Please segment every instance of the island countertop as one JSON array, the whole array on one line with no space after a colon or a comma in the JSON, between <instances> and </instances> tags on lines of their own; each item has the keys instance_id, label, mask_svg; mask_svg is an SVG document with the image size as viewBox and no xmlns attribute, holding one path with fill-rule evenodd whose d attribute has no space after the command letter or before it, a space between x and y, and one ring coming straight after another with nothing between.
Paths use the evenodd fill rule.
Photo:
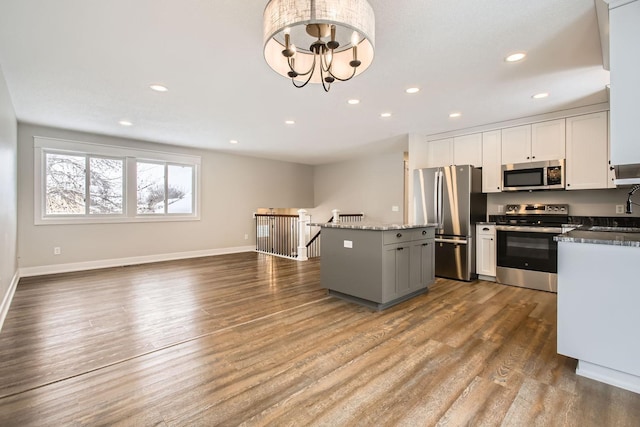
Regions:
<instances>
[{"instance_id":1,"label":"island countertop","mask_svg":"<svg viewBox=\"0 0 640 427\"><path fill-rule=\"evenodd\" d=\"M579 243L597 244L619 246L636 247L640 248L640 229L636 228L612 227L599 227L594 226L579 228L554 237L554 240L558 242Z\"/></svg>"},{"instance_id":2,"label":"island countertop","mask_svg":"<svg viewBox=\"0 0 640 427\"><path fill-rule=\"evenodd\" d=\"M330 228L361 230L373 230L378 231L401 230L432 227L435 228L437 224L394 224L370 222L363 221L361 222L349 222L327 223L310 223L309 226L316 226Z\"/></svg>"}]
</instances>

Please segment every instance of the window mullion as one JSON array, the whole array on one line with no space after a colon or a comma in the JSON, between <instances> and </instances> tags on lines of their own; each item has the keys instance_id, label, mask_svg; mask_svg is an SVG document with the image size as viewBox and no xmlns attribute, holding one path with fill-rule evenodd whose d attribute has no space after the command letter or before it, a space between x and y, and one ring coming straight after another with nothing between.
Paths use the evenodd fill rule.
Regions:
<instances>
[{"instance_id":1,"label":"window mullion","mask_svg":"<svg viewBox=\"0 0 640 427\"><path fill-rule=\"evenodd\" d=\"M169 181L168 173L169 169L168 168L168 163L165 163L164 166L164 196L165 200L164 205L164 214L167 215L168 211L168 207L169 197L168 199L169 192L168 179Z\"/></svg>"},{"instance_id":2,"label":"window mullion","mask_svg":"<svg viewBox=\"0 0 640 427\"><path fill-rule=\"evenodd\" d=\"M126 216L132 218L137 216L137 181L136 158L130 157L126 157L126 166L125 183L126 189L125 194Z\"/></svg>"},{"instance_id":3,"label":"window mullion","mask_svg":"<svg viewBox=\"0 0 640 427\"><path fill-rule=\"evenodd\" d=\"M90 167L90 156L85 154L85 215L88 216L90 215L90 172L91 174Z\"/></svg>"}]
</instances>

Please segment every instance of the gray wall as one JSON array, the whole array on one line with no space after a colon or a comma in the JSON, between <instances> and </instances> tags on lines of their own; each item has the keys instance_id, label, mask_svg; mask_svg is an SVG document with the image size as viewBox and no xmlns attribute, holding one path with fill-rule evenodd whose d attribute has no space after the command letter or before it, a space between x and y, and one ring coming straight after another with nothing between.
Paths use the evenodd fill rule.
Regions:
<instances>
[{"instance_id":1,"label":"gray wall","mask_svg":"<svg viewBox=\"0 0 640 427\"><path fill-rule=\"evenodd\" d=\"M5 300L12 280L17 272L17 197L17 121L2 69L0 68L0 203L0 305ZM3 322L0 312L0 324Z\"/></svg>"},{"instance_id":2,"label":"gray wall","mask_svg":"<svg viewBox=\"0 0 640 427\"><path fill-rule=\"evenodd\" d=\"M331 209L338 209L343 213L355 213L364 212L367 220L389 223L403 223L404 156L402 148L393 147L393 152L363 156L353 160L325 165L316 166L314 180L315 206L313 217L313 221L324 221L331 217ZM392 206L399 206L399 212L392 212Z\"/></svg>"},{"instance_id":3,"label":"gray wall","mask_svg":"<svg viewBox=\"0 0 640 427\"><path fill-rule=\"evenodd\" d=\"M488 194L487 203L487 214L499 214L504 212L504 205L513 203L517 204L532 203L549 203L568 204L570 215L581 216L608 216L613 217L640 216L640 206L634 207L632 215L616 214L616 205L624 205L627 198L628 189L604 189L598 190L556 191L521 192L512 192ZM632 199L640 203L640 193Z\"/></svg>"},{"instance_id":4,"label":"gray wall","mask_svg":"<svg viewBox=\"0 0 640 427\"><path fill-rule=\"evenodd\" d=\"M18 195L18 251L20 268L95 261L230 248L255 247L255 228L252 213L260 206L313 206L313 170L311 166L218 153L214 152L70 131L20 123L18 127L19 190ZM174 222L65 225L34 225L34 163L33 136L39 136L195 155L202 156L201 181L201 221ZM53 246L61 247L61 255L53 256ZM243 239L245 234L250 235L248 240Z\"/></svg>"}]
</instances>

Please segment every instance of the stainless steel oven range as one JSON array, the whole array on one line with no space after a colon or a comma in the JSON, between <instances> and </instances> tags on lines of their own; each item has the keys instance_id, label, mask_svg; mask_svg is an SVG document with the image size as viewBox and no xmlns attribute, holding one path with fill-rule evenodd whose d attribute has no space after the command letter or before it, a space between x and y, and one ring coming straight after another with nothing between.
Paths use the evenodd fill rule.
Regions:
<instances>
[{"instance_id":1,"label":"stainless steel oven range","mask_svg":"<svg viewBox=\"0 0 640 427\"><path fill-rule=\"evenodd\" d=\"M507 205L505 215L499 217L496 222L497 240L497 259L496 280L500 283L553 292L557 292L557 242L553 241L554 236L562 233L562 224L568 223L568 205L558 204L529 204L527 205Z\"/></svg>"}]
</instances>

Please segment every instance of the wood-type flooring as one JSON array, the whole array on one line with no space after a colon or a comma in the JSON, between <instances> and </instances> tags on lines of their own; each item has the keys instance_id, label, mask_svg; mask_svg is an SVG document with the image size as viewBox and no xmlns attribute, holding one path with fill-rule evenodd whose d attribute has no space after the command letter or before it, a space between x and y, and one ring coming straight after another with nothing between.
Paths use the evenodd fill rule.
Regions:
<instances>
[{"instance_id":1,"label":"wood-type flooring","mask_svg":"<svg viewBox=\"0 0 640 427\"><path fill-rule=\"evenodd\" d=\"M320 260L298 262L256 253L236 254L21 279L0 335L0 426L65 426L72 425L149 426L277 425L374 426L640 426L640 395L575 375L576 360L556 354L556 294L478 281L467 283L438 278L429 292L379 313L326 295L319 282Z\"/></svg>"}]
</instances>

